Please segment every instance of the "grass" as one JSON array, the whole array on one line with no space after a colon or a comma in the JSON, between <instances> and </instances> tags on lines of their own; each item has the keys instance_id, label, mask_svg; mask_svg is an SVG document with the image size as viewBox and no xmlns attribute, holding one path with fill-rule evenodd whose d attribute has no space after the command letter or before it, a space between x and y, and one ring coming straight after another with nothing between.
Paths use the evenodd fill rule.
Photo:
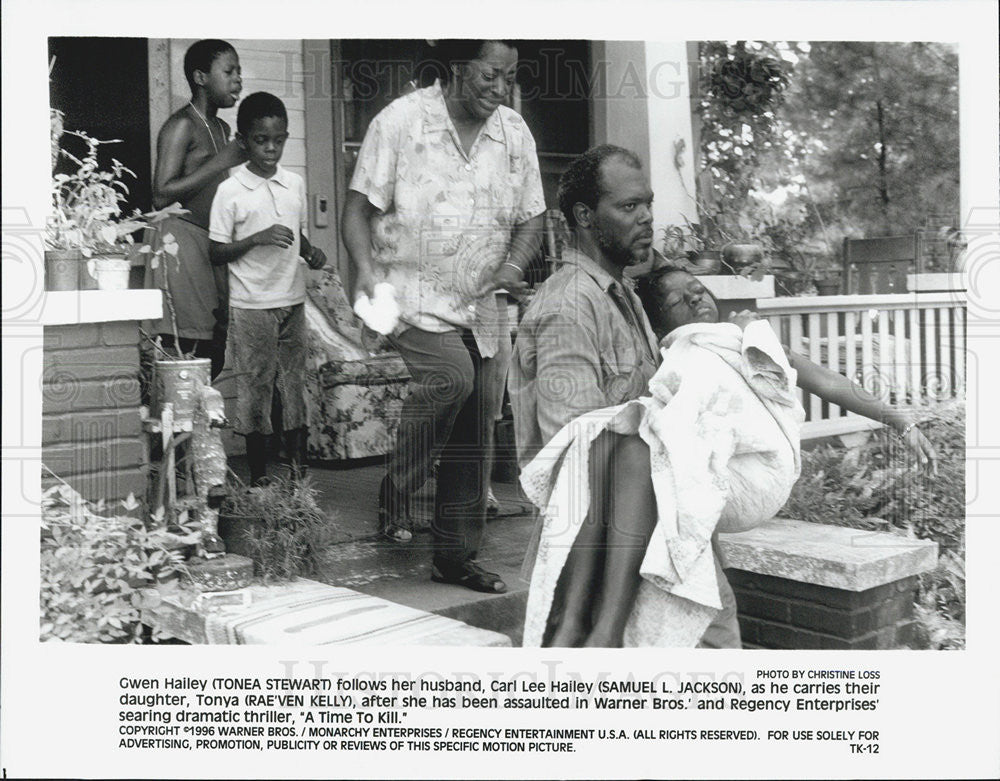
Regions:
<instances>
[{"instance_id":1,"label":"grass","mask_svg":"<svg viewBox=\"0 0 1000 781\"><path fill-rule=\"evenodd\" d=\"M247 489L242 484L233 486L221 512L227 514L261 519L261 523L253 526L247 532L250 556L255 566L255 572L266 580L286 580L313 574L318 571L322 563L322 553L334 539L334 520L321 510L316 500L317 491L307 479L299 482L286 478L276 478L266 487Z\"/></svg>"}]
</instances>

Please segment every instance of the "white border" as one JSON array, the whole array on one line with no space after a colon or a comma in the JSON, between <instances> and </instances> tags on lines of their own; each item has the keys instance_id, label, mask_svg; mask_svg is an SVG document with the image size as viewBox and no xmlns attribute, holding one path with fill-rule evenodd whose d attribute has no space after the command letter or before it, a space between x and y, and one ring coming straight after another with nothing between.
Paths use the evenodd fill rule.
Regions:
<instances>
[{"instance_id":1,"label":"white border","mask_svg":"<svg viewBox=\"0 0 1000 781\"><path fill-rule=\"evenodd\" d=\"M551 652L344 649L63 647L37 644L37 515L40 400L40 327L26 319L38 290L30 235L4 228L3 431L3 666L0 763L11 776L332 777L576 776L947 777L996 775L1000 768L1000 682L995 661L1000 644L995 577L1000 499L1000 413L989 401L998 382L996 351L1000 330L991 302L997 300L996 241L986 253L969 303L978 298L983 319L970 318L968 598L968 650L958 653L885 652L844 654L795 652L635 652L566 653L561 665L581 670L749 670L763 665L879 667L884 671L883 754L862 761L815 744L745 746L731 743L692 746L629 743L613 750L565 757L475 755L311 758L288 754L225 756L194 764L181 755L116 752L112 733L118 673L280 675L279 660L329 659L331 670L539 670L559 656ZM963 166L972 204L997 213L997 4L993 2L636 2L507 2L483 6L467 2L323 3L90 2L9 0L3 8L3 188L5 226L25 217L34 225L42 224L46 207L48 146L45 38L49 35L114 35L246 38L439 37L488 33L499 37L633 39L943 40L960 42L962 70L962 145L977 163ZM717 725L743 727L752 720L716 718ZM608 722L644 724L624 714L609 714ZM772 721L764 714L752 719L760 728ZM19 218L8 207L28 209Z\"/></svg>"}]
</instances>

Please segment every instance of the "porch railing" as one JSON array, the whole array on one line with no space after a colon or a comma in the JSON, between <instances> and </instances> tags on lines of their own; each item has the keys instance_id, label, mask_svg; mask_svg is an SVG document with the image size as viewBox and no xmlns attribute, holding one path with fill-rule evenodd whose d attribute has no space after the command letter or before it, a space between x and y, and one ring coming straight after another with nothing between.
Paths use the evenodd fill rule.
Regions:
<instances>
[{"instance_id":1,"label":"porch railing","mask_svg":"<svg viewBox=\"0 0 1000 781\"><path fill-rule=\"evenodd\" d=\"M784 345L826 367L849 377L893 405L914 405L965 396L966 298L964 290L951 292L781 298L758 301L758 313L768 319ZM803 439L842 434L874 428L878 425L802 391L807 421L803 429Z\"/></svg>"}]
</instances>

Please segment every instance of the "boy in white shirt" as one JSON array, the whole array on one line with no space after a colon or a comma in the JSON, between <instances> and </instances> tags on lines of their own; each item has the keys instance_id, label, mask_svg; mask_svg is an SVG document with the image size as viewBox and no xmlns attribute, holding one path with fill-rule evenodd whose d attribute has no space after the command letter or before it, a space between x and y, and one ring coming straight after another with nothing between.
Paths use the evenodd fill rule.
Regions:
<instances>
[{"instance_id":1,"label":"boy in white shirt","mask_svg":"<svg viewBox=\"0 0 1000 781\"><path fill-rule=\"evenodd\" d=\"M242 100L237 117L237 140L247 151L248 161L219 186L212 204L209 234L213 264L228 265L230 286L230 324L226 350L228 367L234 372L238 389L234 429L246 438L251 484L266 483L267 461L266 437L272 433L271 415L273 392L277 390L281 403L286 452L291 460L293 476L300 476L306 441L304 389L307 341L304 309L305 287L304 262L315 270L326 264L326 255L307 241L307 192L302 178L278 165L288 136L286 110L280 98L260 91Z\"/></svg>"}]
</instances>

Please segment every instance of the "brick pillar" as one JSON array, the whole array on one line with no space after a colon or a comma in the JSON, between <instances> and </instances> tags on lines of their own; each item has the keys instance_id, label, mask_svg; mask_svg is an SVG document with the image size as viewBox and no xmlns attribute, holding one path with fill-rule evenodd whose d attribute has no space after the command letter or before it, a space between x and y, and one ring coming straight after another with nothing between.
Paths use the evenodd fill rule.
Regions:
<instances>
[{"instance_id":1,"label":"brick pillar","mask_svg":"<svg viewBox=\"0 0 1000 781\"><path fill-rule=\"evenodd\" d=\"M914 626L914 602L920 573L932 570L937 563L937 546L934 542L899 537L895 535L777 518L743 534L719 534L719 548L728 579L736 596L743 647L785 649L880 649L904 647L912 640Z\"/></svg>"},{"instance_id":2,"label":"brick pillar","mask_svg":"<svg viewBox=\"0 0 1000 781\"><path fill-rule=\"evenodd\" d=\"M882 649L903 647L912 639L915 622L913 616L918 577L912 576L861 591L852 591L734 569L725 571L736 596L743 647L799 649Z\"/></svg>"},{"instance_id":3,"label":"brick pillar","mask_svg":"<svg viewBox=\"0 0 1000 781\"><path fill-rule=\"evenodd\" d=\"M131 493L142 502L145 498L148 467L140 414L139 363L139 334L137 321L47 325L44 330L42 389L42 463L90 500L119 500ZM43 470L42 488L49 488L56 480Z\"/></svg>"}]
</instances>

